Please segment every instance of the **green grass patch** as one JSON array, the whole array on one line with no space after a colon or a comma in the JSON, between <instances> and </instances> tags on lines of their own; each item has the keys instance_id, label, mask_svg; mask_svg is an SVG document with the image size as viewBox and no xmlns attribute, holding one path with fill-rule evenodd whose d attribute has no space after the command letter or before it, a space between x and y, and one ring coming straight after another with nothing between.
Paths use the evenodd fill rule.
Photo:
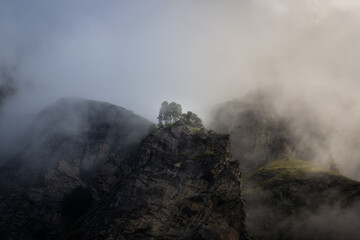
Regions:
<instances>
[{"instance_id":1,"label":"green grass patch","mask_svg":"<svg viewBox=\"0 0 360 240\"><path fill-rule=\"evenodd\" d=\"M293 157L289 157L289 159L282 159L274 161L259 168L253 172L245 176L245 181L250 180L260 174L264 176L264 181L257 182L260 185L266 185L274 181L289 180L300 179L304 179L318 174L331 175L346 178L336 172L322 166L303 160ZM269 176L268 178L265 176Z\"/></svg>"},{"instance_id":2,"label":"green grass patch","mask_svg":"<svg viewBox=\"0 0 360 240\"><path fill-rule=\"evenodd\" d=\"M198 133L200 130L200 128L188 126L189 129L195 133Z\"/></svg>"},{"instance_id":3,"label":"green grass patch","mask_svg":"<svg viewBox=\"0 0 360 240\"><path fill-rule=\"evenodd\" d=\"M169 123L162 126L167 129L168 128L172 127L175 123L174 121L173 123Z\"/></svg>"}]
</instances>

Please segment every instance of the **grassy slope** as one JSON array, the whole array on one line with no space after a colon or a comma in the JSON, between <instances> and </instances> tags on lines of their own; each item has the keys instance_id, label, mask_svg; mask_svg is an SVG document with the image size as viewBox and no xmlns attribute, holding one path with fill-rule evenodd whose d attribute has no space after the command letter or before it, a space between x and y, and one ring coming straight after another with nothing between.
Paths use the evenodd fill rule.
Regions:
<instances>
[{"instance_id":1,"label":"grassy slope","mask_svg":"<svg viewBox=\"0 0 360 240\"><path fill-rule=\"evenodd\" d=\"M296 192L295 188L299 187L304 190L308 189L309 193L316 194L317 192L324 192L330 189L336 189L338 196L333 196L333 204L340 201L349 200L360 197L360 183L344 176L339 173L319 165L293 157L289 157L288 159L282 159L274 161L261 167L245 176L245 182L252 182L264 189L275 190L287 190ZM248 189L250 192L252 189Z\"/></svg>"},{"instance_id":2,"label":"grassy slope","mask_svg":"<svg viewBox=\"0 0 360 240\"><path fill-rule=\"evenodd\" d=\"M322 166L290 156L288 159L282 159L271 162L244 176L244 195L247 202L248 210L250 210L248 217L249 223L249 231L262 238L266 236L269 238L276 236L278 237L279 231L287 235L292 233L290 231L298 228L297 224L294 225L289 221L284 229L280 225L286 223L285 219L297 218L306 221L309 212L313 214L317 213L326 212L332 209L336 206L349 206L360 198L360 183ZM258 228L263 224L268 224L264 218L269 217L271 223L264 232L264 228ZM263 215L256 215L251 216L258 209L265 209L267 212Z\"/></svg>"},{"instance_id":3,"label":"grassy slope","mask_svg":"<svg viewBox=\"0 0 360 240\"><path fill-rule=\"evenodd\" d=\"M269 184L276 182L285 181L308 180L318 177L331 177L344 184L358 184L358 182L343 176L337 172L331 170L322 166L306 161L293 157L289 157L289 159L282 159L274 161L261 167L245 176L245 181L254 180L259 186L265 187Z\"/></svg>"}]
</instances>

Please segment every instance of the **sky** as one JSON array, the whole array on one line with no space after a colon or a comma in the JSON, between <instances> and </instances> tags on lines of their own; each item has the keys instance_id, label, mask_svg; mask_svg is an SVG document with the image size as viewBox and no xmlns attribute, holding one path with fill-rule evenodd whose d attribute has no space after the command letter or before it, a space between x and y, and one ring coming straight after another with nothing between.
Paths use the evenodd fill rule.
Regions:
<instances>
[{"instance_id":1,"label":"sky","mask_svg":"<svg viewBox=\"0 0 360 240\"><path fill-rule=\"evenodd\" d=\"M0 127L4 130L9 122L21 124L22 120L62 97L81 97L113 103L124 107L155 122L162 100L175 101L183 105L183 111L195 111L207 122L209 109L216 104L240 97L255 89L270 86L280 86L286 93L278 104L280 111L285 112L295 106L298 100L306 102L318 116L322 123L332 129L329 138L330 145L334 146L339 155L354 155L352 150L360 143L357 137L360 132L360 77L360 2L355 0L290 0L184 1L153 0L149 1L126 0L88 1L74 0L54 1L36 0L32 1L2 0L0 4L0 71L15 80L18 90L17 94L7 101L1 112Z\"/></svg>"},{"instance_id":2,"label":"sky","mask_svg":"<svg viewBox=\"0 0 360 240\"><path fill-rule=\"evenodd\" d=\"M254 0L232 1L83 1L4 1L0 2L0 64L11 73L20 86L19 99L28 110L39 109L63 96L75 96L111 102L130 109L154 121L163 100L180 102L185 110L196 110L238 97L255 88L268 85L290 82L297 85L333 83L334 78L352 85L360 73L357 62L359 55L359 3L355 1L307 1L266 1Z\"/></svg>"}]
</instances>

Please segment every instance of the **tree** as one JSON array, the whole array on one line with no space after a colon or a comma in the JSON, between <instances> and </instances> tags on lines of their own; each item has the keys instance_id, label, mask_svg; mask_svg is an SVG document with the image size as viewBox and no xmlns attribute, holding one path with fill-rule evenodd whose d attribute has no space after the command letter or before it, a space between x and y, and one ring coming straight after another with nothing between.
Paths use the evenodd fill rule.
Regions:
<instances>
[{"instance_id":1,"label":"tree","mask_svg":"<svg viewBox=\"0 0 360 240\"><path fill-rule=\"evenodd\" d=\"M182 114L182 118L185 124L189 126L199 128L203 127L202 121L198 116L198 115L190 111L189 110L186 114Z\"/></svg>"},{"instance_id":2,"label":"tree","mask_svg":"<svg viewBox=\"0 0 360 240\"><path fill-rule=\"evenodd\" d=\"M182 108L180 104L173 102L169 104L167 101L164 101L161 105L161 106L158 117L159 125L160 126L175 122L175 121L179 120L182 114Z\"/></svg>"},{"instance_id":3,"label":"tree","mask_svg":"<svg viewBox=\"0 0 360 240\"><path fill-rule=\"evenodd\" d=\"M182 109L181 105L174 102L173 102L169 104L169 114L171 119L171 123L172 122L178 121L181 118L182 114Z\"/></svg>"},{"instance_id":4,"label":"tree","mask_svg":"<svg viewBox=\"0 0 360 240\"><path fill-rule=\"evenodd\" d=\"M169 103L166 101L164 101L161 105L161 106L158 117L159 125L159 126L163 125L163 121L166 123L164 124L168 124L171 119L169 113Z\"/></svg>"},{"instance_id":5,"label":"tree","mask_svg":"<svg viewBox=\"0 0 360 240\"><path fill-rule=\"evenodd\" d=\"M202 121L196 114L190 111L189 110L186 114L182 114L182 106L179 104L175 102L171 102L170 104L166 101L164 101L161 105L161 106L158 117L158 121L159 121L158 125L161 126L165 124L173 123L179 120L183 120L186 125L199 128L203 126Z\"/></svg>"}]
</instances>

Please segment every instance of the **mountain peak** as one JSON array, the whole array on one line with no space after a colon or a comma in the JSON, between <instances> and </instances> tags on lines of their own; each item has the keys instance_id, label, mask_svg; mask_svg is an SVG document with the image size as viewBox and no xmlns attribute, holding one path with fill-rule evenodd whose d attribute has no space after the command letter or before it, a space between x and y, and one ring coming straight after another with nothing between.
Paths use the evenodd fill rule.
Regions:
<instances>
[{"instance_id":1,"label":"mountain peak","mask_svg":"<svg viewBox=\"0 0 360 240\"><path fill-rule=\"evenodd\" d=\"M242 200L241 179L239 166L234 166L229 161L229 136L219 134L209 131L195 132L190 129L182 122L178 121L171 126L159 128L143 140L136 157L130 161L123 163L130 167L114 190L81 224L83 231L72 236L68 239L105 238L110 235L116 236L120 239L240 239L246 239L244 204ZM98 222L99 217L110 225L105 225Z\"/></svg>"}]
</instances>

